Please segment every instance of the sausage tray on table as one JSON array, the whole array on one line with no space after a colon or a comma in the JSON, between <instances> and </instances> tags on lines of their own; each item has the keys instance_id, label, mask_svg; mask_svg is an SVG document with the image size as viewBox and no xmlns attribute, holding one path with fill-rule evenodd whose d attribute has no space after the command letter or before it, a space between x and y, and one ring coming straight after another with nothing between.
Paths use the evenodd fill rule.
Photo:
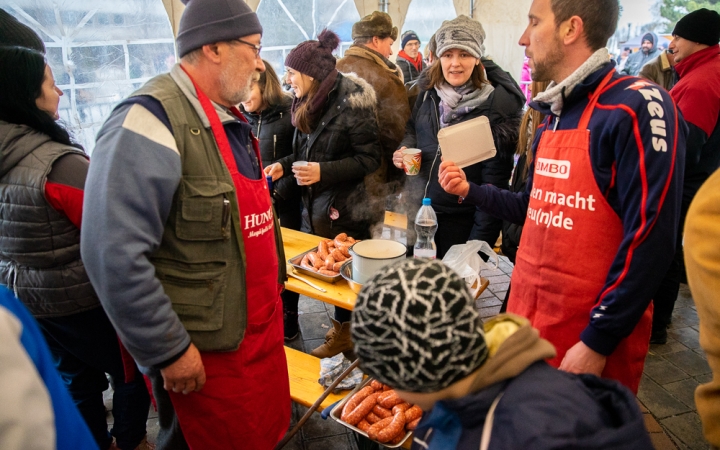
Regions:
<instances>
[{"instance_id":1,"label":"sausage tray on table","mask_svg":"<svg viewBox=\"0 0 720 450\"><path fill-rule=\"evenodd\" d=\"M354 395L366 386L367 386L375 379L371 377L367 377L352 391L335 406L330 413L330 416L336 421L342 425L349 428L357 433L366 437L369 439L368 433L342 420L341 417L342 412L345 405L350 399ZM387 448L397 448L404 447L406 442L412 435L412 431L407 431L401 441L395 444L385 443L378 443Z\"/></svg>"},{"instance_id":2,"label":"sausage tray on table","mask_svg":"<svg viewBox=\"0 0 720 450\"><path fill-rule=\"evenodd\" d=\"M312 252L317 252L318 248L319 247L315 247L298 255L294 257L289 259L288 262L296 271L302 274L307 275L311 277L316 278L329 283L335 283L343 277L340 274L333 276L326 275L313 271L301 266L301 262L304 256Z\"/></svg>"}]
</instances>

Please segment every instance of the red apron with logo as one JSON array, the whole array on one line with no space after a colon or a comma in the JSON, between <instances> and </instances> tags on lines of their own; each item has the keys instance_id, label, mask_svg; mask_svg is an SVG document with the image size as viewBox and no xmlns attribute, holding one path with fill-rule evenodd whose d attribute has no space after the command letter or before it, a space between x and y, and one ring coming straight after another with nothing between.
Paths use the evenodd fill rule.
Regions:
<instances>
[{"instance_id":1,"label":"red apron with logo","mask_svg":"<svg viewBox=\"0 0 720 450\"><path fill-rule=\"evenodd\" d=\"M580 341L580 335L589 322L592 309L597 305L610 268L623 238L623 225L619 216L611 207L597 186L590 159L590 133L588 125L598 99L612 77L612 72L599 85L584 112L576 130L543 131L536 153L533 185L513 276L508 311L527 317L542 336L556 346L557 356L548 362L558 368L568 349ZM636 393L638 388L649 343L652 319L652 303L630 336L624 339L608 358L602 377L616 379Z\"/></svg>"},{"instance_id":2,"label":"red apron with logo","mask_svg":"<svg viewBox=\"0 0 720 450\"><path fill-rule=\"evenodd\" d=\"M186 395L169 392L185 439L192 450L218 449L273 449L286 433L290 424L291 404L287 364L283 343L283 326L282 305L280 297L281 287L278 283L278 263L275 241L271 199L265 177L258 180L250 180L239 173L225 130L210 100L193 82L204 111L209 120L222 157L232 177L238 202L247 264L246 269L247 327L239 349L233 352L201 352L207 380L203 390ZM257 139L252 139L256 157L261 161ZM240 120L246 121L237 108L231 110Z\"/></svg>"}]
</instances>

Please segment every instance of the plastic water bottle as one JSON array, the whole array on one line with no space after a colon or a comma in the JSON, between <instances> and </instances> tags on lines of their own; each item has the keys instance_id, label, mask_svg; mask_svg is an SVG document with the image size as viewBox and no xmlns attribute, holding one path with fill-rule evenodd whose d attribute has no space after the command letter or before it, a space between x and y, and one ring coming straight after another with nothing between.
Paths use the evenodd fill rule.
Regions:
<instances>
[{"instance_id":1,"label":"plastic water bottle","mask_svg":"<svg viewBox=\"0 0 720 450\"><path fill-rule=\"evenodd\" d=\"M415 219L415 228L417 236L416 242L414 246L414 258L423 258L436 259L436 246L434 240L434 236L438 227L437 215L431 206L431 200L425 197L422 202L422 206L418 212Z\"/></svg>"}]
</instances>

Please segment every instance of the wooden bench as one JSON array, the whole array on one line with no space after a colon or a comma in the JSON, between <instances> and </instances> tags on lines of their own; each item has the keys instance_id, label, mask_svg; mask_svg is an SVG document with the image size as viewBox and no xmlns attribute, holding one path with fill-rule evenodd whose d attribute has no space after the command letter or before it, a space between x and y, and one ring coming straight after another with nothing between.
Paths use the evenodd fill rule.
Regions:
<instances>
[{"instance_id":1,"label":"wooden bench","mask_svg":"<svg viewBox=\"0 0 720 450\"><path fill-rule=\"evenodd\" d=\"M306 407L311 407L322 394L325 390L318 382L320 371L320 359L313 356L285 346L285 351L287 360L290 385L290 394L293 401ZM343 398L350 391L346 391L339 395L331 394L323 401L318 410L320 412L328 406Z\"/></svg>"}]
</instances>

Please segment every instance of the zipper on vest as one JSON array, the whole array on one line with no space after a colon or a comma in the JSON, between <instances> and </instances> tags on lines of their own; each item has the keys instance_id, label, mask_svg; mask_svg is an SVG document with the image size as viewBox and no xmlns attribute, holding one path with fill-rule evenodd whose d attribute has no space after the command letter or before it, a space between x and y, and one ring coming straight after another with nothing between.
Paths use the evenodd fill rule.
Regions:
<instances>
[{"instance_id":1,"label":"zipper on vest","mask_svg":"<svg viewBox=\"0 0 720 450\"><path fill-rule=\"evenodd\" d=\"M276 159L276 149L277 135L273 135L273 161L277 160Z\"/></svg>"},{"instance_id":2,"label":"zipper on vest","mask_svg":"<svg viewBox=\"0 0 720 450\"><path fill-rule=\"evenodd\" d=\"M221 230L224 236L228 236L228 228L230 216L230 201L226 196L223 200L222 224Z\"/></svg>"}]
</instances>

